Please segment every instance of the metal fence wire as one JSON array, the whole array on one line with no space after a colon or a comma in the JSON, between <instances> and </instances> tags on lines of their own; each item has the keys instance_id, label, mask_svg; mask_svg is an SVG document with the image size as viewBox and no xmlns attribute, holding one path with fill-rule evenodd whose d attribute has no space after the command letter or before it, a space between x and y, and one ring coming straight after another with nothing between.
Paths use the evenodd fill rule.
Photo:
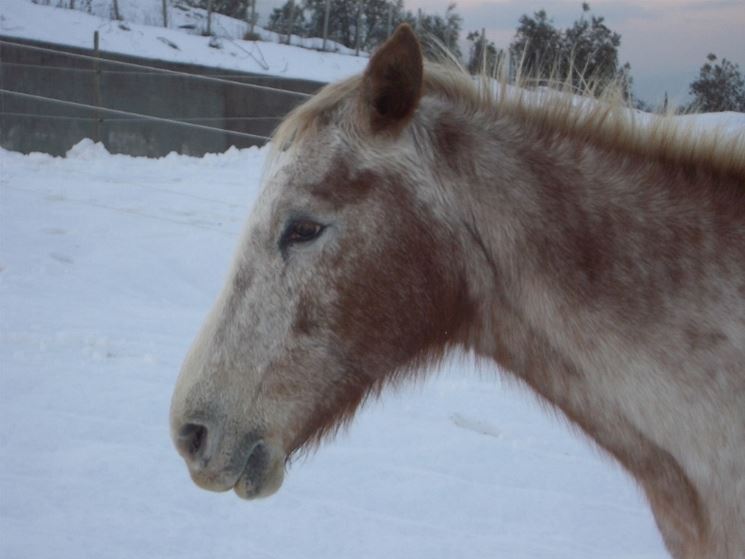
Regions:
<instances>
[{"instance_id":1,"label":"metal fence wire","mask_svg":"<svg viewBox=\"0 0 745 559\"><path fill-rule=\"evenodd\" d=\"M196 129L222 133L235 136L264 141L268 141L271 137L215 127L182 120L172 119L128 111L119 110L82 103L58 99L44 96L25 93L0 88L0 93L26 99L32 99L38 101L72 107L92 110L126 117L130 117L131 120L146 120L184 126ZM30 116L30 114L18 114L1 112L0 114L11 116ZM93 121L97 120L95 117L88 120ZM48 115L33 115L43 117ZM53 115L52 118L58 118Z\"/></svg>"},{"instance_id":2,"label":"metal fence wire","mask_svg":"<svg viewBox=\"0 0 745 559\"><path fill-rule=\"evenodd\" d=\"M43 146L36 147L34 138L44 136L40 144L60 144L63 140L52 138L56 134L67 137L90 137L95 141L116 139L128 134L130 145L139 134L142 144L170 143L166 153L174 149L191 153L187 145L209 145L215 147L197 147L195 152L220 151L236 143L226 139L198 140L182 135L165 143L162 133L143 128L121 128L129 124L149 122L186 128L202 133L223 135L241 141L237 145L264 143L271 138L271 131L291 108L309 97L309 93L289 88L295 86L310 91L322 85L307 81L240 73L218 73L200 74L173 68L174 62L171 68L156 66L141 61L121 60L109 56L126 57L94 50L88 53L76 48L1 39L0 74L0 134L3 146L10 149L47 151ZM150 78L184 80L188 83L205 84L196 90L192 86L180 85L169 86L160 81L149 83ZM166 97L180 90L195 101L187 103L180 99L173 103ZM135 147L134 155L159 155L160 151L150 145L143 154ZM141 89L127 81L129 77L142 85ZM50 121L49 127L39 124L42 120ZM238 95L238 90L251 93ZM201 107L209 110L199 113ZM65 153L61 147L56 152Z\"/></svg>"}]
</instances>

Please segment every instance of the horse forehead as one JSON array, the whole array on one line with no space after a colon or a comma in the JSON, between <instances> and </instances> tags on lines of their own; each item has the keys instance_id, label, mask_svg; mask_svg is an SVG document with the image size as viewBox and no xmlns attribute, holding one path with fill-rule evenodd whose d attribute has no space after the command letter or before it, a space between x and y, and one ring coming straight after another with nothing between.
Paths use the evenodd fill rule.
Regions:
<instances>
[{"instance_id":1,"label":"horse forehead","mask_svg":"<svg viewBox=\"0 0 745 559\"><path fill-rule=\"evenodd\" d=\"M372 186L389 174L383 166L377 165L356 153L346 146L326 146L325 149L310 148L306 150L300 149L272 165L262 194L264 206L270 211L275 211L285 203L319 203L324 207L332 206L336 210L352 201L360 202Z\"/></svg>"},{"instance_id":2,"label":"horse forehead","mask_svg":"<svg viewBox=\"0 0 745 559\"><path fill-rule=\"evenodd\" d=\"M254 210L254 214L265 215L276 210L281 201L289 196L296 196L303 193L303 185L308 182L320 181L330 165L321 160L315 165L310 164L309 158L291 147L286 152L282 152L274 157L264 174L263 187Z\"/></svg>"},{"instance_id":3,"label":"horse forehead","mask_svg":"<svg viewBox=\"0 0 745 559\"><path fill-rule=\"evenodd\" d=\"M287 148L275 154L271 161L268 175L275 179L283 177L287 179L291 178L302 177L309 181L320 180L328 170L333 160L338 157L351 156L350 142L345 140L339 131L328 129L316 132L292 144Z\"/></svg>"}]
</instances>

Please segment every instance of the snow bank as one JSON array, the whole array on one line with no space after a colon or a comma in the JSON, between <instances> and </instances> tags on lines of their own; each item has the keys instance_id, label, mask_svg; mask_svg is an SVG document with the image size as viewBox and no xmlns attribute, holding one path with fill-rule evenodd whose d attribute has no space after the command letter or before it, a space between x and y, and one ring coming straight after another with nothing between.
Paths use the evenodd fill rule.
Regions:
<instances>
[{"instance_id":1,"label":"snow bank","mask_svg":"<svg viewBox=\"0 0 745 559\"><path fill-rule=\"evenodd\" d=\"M238 40L246 24L225 16L215 15L215 27L226 37L220 40L221 48L209 47L210 38L192 34L184 30L127 22L119 22L74 10L32 4L29 0L3 0L0 15L0 35L43 41L75 47L92 48L94 31L99 31L101 51L175 62L196 64L233 70L328 82L362 72L367 62L366 58L300 48L269 42L255 42ZM158 22L152 2L143 3L131 1L123 5L135 21ZM172 9L175 25L200 19L200 10L183 11ZM104 16L106 2L93 3ZM268 39L276 38L276 34L262 31Z\"/></svg>"},{"instance_id":2,"label":"snow bank","mask_svg":"<svg viewBox=\"0 0 745 559\"><path fill-rule=\"evenodd\" d=\"M630 479L619 468L543 410L523 391L503 382L490 366L479 373L471 360L450 360L441 372L419 386L410 385L363 409L349 432L290 470L282 490L270 500L246 503L229 494L218 496L195 488L169 440L168 417L169 398L182 360L222 282L242 224L257 194L266 149L230 150L223 154L194 158L172 154L157 160L109 154L102 145L86 140L73 147L64 159L37 153L26 155L0 150L0 451L0 557L74 559L81 557L233 558L401 558L506 557L513 559L667 558L647 505ZM363 71L365 59L302 50L282 45L225 41L221 50L210 48L207 39L170 29L114 22L74 11L38 6L24 0L2 0L1 34L83 47L91 46L93 30L100 30L102 50L232 69L330 81ZM702 115L700 122L745 129L745 115Z\"/></svg>"},{"instance_id":3,"label":"snow bank","mask_svg":"<svg viewBox=\"0 0 745 559\"><path fill-rule=\"evenodd\" d=\"M629 477L515 387L503 384L491 366L478 373L470 360L453 360L426 382L389 393L363 410L347 432L289 470L284 487L270 500L248 503L228 494L207 493L195 487L168 439L168 402L182 360L222 282L242 224L255 197L266 149L233 150L199 159L172 154L157 160L108 154L102 146L84 140L61 159L38 153L25 156L0 149L0 465L0 557L32 559L129 558L264 558L451 559L455 557L506 557L512 559L666 558L649 510Z\"/></svg>"}]
</instances>

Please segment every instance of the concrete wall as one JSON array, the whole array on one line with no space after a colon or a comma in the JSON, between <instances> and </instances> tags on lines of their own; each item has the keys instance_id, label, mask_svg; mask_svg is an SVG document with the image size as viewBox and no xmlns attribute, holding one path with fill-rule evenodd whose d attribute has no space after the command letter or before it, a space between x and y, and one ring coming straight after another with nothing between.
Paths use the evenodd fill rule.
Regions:
<instances>
[{"instance_id":1,"label":"concrete wall","mask_svg":"<svg viewBox=\"0 0 745 559\"><path fill-rule=\"evenodd\" d=\"M98 72L94 61L25 49L24 44L41 46L59 51L93 55L93 51L0 36L1 40L12 41L18 45L0 45L0 88L105 107L192 122L223 129L268 136L281 118L303 98L228 84L193 79L106 63L107 59L154 66L194 74L219 76L231 80L311 93L319 89L323 83L252 74L103 53ZM119 116L91 110L64 106L41 101L0 94L0 144L7 149L24 152L37 151L60 155L84 137L102 141L111 152L155 157L174 151L185 154L200 155L209 152L222 152L231 146L244 147L264 143L259 140L165 123Z\"/></svg>"}]
</instances>

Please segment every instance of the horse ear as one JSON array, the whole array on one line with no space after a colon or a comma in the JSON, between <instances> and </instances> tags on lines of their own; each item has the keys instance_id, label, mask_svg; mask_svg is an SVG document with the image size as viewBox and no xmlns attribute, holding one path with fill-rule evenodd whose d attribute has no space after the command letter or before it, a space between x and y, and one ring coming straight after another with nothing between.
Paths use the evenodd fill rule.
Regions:
<instances>
[{"instance_id":1,"label":"horse ear","mask_svg":"<svg viewBox=\"0 0 745 559\"><path fill-rule=\"evenodd\" d=\"M422 93L423 73L423 59L418 39L409 25L405 23L399 26L391 37L373 55L363 76L362 91L362 101L370 120L373 131L391 130L400 129L414 113Z\"/></svg>"}]
</instances>

